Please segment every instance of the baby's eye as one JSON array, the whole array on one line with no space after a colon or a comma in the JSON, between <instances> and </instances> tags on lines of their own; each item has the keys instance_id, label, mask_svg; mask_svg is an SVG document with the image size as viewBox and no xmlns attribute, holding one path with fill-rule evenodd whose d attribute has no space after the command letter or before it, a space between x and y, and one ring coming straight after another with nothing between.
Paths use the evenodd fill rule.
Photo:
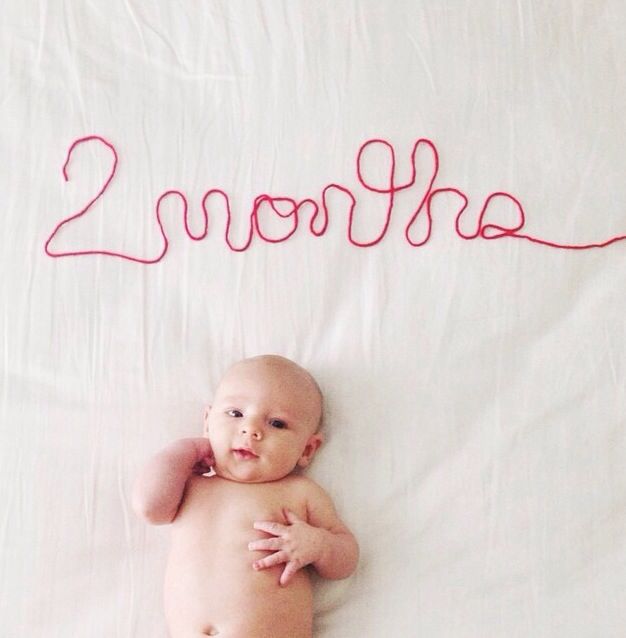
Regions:
<instances>
[{"instance_id":1,"label":"baby's eye","mask_svg":"<svg viewBox=\"0 0 626 638\"><path fill-rule=\"evenodd\" d=\"M279 429L283 429L287 427L286 423L283 421L279 419L273 419L269 422L271 426Z\"/></svg>"},{"instance_id":2,"label":"baby's eye","mask_svg":"<svg viewBox=\"0 0 626 638\"><path fill-rule=\"evenodd\" d=\"M243 416L242 412L239 410L235 409L231 409L226 412L227 414L228 415L232 417L239 418Z\"/></svg>"}]
</instances>

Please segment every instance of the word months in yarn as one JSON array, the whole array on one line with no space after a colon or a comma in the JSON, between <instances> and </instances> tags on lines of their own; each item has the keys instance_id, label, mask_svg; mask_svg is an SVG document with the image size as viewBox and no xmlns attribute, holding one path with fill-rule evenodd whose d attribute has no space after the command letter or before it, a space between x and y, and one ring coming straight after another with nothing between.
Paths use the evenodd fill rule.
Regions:
<instances>
[{"instance_id":1,"label":"word months in yarn","mask_svg":"<svg viewBox=\"0 0 626 638\"><path fill-rule=\"evenodd\" d=\"M421 145L430 150L432 159L431 169L422 192L416 197L412 213L404 228L404 237L411 246L416 247L426 244L430 238L432 229L432 202L439 194L452 193L460 198L460 204L455 216L454 228L457 235L464 240L514 238L557 249L582 250L601 248L626 239L626 235L615 236L599 243L579 244L560 244L522 233L525 222L525 211L519 200L510 193L501 191L491 193L485 200L479 214L474 232L466 233L461 228L461 219L468 206L468 199L462 191L453 187L434 188L439 169L439 155L433 142L426 138L420 138L413 145L410 162L411 170L409 178L403 183L397 182L395 148L385 139L369 139L360 146L356 158L356 175L362 188L383 198L386 209L384 222L378 235L368 241L358 241L354 235L354 220L358 202L354 193L346 187L335 183L326 185L321 194L321 206L315 199L307 198L298 201L292 197L261 194L255 197L249 216L247 237L241 245L235 247L230 237L232 214L229 195L221 188L208 189L202 197L202 230L195 235L190 228L188 218L189 212L187 198L181 191L173 189L165 191L157 198L155 214L163 242L161 252L153 258L146 258L105 250L79 250L60 252L50 250L50 243L61 229L87 213L108 188L117 170L118 156L115 146L101 136L92 135L76 139L69 148L62 171L65 181L69 181L67 170L74 150L78 145L95 142L105 145L112 152L113 160L108 176L98 192L82 209L60 221L45 241L44 252L51 257L71 257L87 255L105 255L143 264L153 264L161 261L167 252L169 243L161 218L161 206L164 199L175 196L181 200L185 231L189 238L195 241L203 240L209 232L209 202L218 195L225 204L226 218L224 240L230 250L241 253L249 248L255 234L265 242L276 243L286 241L297 231L303 211L309 210L309 232L317 238L326 232L333 209L329 201L332 192L342 192L349 203L347 219L347 240L354 246L365 248L379 244L386 234L392 218L397 194L415 186L417 177L416 158ZM376 147L386 149L389 155L388 172L383 183L375 184L364 177L364 153ZM506 199L514 205L516 221L509 224L484 222L490 204L497 198ZM263 232L258 217L263 206L280 217L290 221L290 229L280 237L271 237ZM422 238L416 241L410 233L419 220L425 230L421 231Z\"/></svg>"}]
</instances>

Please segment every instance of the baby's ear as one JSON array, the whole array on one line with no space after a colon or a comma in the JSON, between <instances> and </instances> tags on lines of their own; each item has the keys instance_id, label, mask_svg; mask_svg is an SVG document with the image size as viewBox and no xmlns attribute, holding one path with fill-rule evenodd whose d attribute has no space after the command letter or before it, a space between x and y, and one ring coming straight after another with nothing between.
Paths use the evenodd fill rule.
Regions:
<instances>
[{"instance_id":1,"label":"baby's ear","mask_svg":"<svg viewBox=\"0 0 626 638\"><path fill-rule=\"evenodd\" d=\"M317 433L310 436L307 442L303 452L297 464L301 467L305 467L309 465L316 452L323 443L323 436L321 433Z\"/></svg>"},{"instance_id":2,"label":"baby's ear","mask_svg":"<svg viewBox=\"0 0 626 638\"><path fill-rule=\"evenodd\" d=\"M208 435L208 421L209 415L211 408L211 406L212 405L208 404L204 406L203 413L203 435L206 436Z\"/></svg>"}]
</instances>

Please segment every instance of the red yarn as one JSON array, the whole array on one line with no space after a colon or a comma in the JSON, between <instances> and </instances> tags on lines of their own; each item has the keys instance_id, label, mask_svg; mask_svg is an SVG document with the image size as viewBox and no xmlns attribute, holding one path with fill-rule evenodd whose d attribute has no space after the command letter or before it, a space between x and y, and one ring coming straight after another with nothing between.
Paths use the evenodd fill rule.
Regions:
<instances>
[{"instance_id":1,"label":"red yarn","mask_svg":"<svg viewBox=\"0 0 626 638\"><path fill-rule=\"evenodd\" d=\"M227 215L225 234L225 242L232 251L241 252L248 249L255 233L266 242L277 243L287 240L297 230L300 210L308 204L313 206L308 229L315 237L325 234L329 221L328 191L334 189L343 192L350 200L347 234L350 244L360 247L368 247L378 244L386 234L394 207L395 194L413 186L416 178L415 158L420 144L426 144L432 151L434 158L433 170L427 187L405 228L404 234L407 242L413 246L422 246L429 240L432 228L431 202L437 194L451 192L461 197L463 202L455 217L455 231L458 236L466 240L481 238L491 240L506 237L527 240L534 243L559 249L582 250L605 247L613 243L626 239L626 235L615 236L599 243L573 245L556 243L520 233L525 223L525 216L523 207L517 198L506 192L494 192L487 197L479 214L476 230L473 234L464 234L460 228L460 219L467 207L468 200L464 193L453 187L432 189L439 170L439 158L435 145L424 137L415 142L411 155L411 178L404 184L396 184L396 162L394 147L384 139L370 139L363 143L359 149L356 160L356 171L359 182L367 191L389 196L384 226L376 238L366 242L357 241L353 236L354 212L357 200L348 188L334 183L329 184L322 190L322 208L312 199L304 199L299 202L289 197L276 197L266 194L256 196L250 215L248 237L242 246L237 247L232 244L229 237L232 214L228 194L220 189L210 189L202 197L203 231L195 236L188 225L188 204L185 195L177 190L168 190L161 194L156 203L156 218L163 240L163 249L155 259L144 259L121 253L102 250L88 250L68 252L53 252L48 248L51 241L63 226L85 214L94 203L101 197L114 177L118 161L118 155L113 145L100 136L92 135L75 140L69 148L63 168L64 179L68 182L67 168L74 148L79 144L97 139L112 151L114 160L109 176L97 195L81 210L58 223L45 243L44 250L51 257L61 257L85 255L107 255L145 264L152 264L162 260L169 246L167 235L162 224L160 210L162 200L171 195L178 195L182 200L185 231L192 240L199 241L206 237L209 227L209 215L206 202L212 195L219 194L225 199ZM390 151L391 160L388 182L382 187L367 183L362 174L362 155L369 145L382 144ZM492 198L503 197L513 201L519 214L518 223L513 227L490 223L482 224ZM282 237L274 238L264 235L259 225L259 209L266 202L274 212L283 218L292 218L292 229ZM409 235L412 226L425 211L427 219L427 230L424 240L414 242ZM288 212L282 212L276 205L288 203ZM316 228L317 215L322 215L321 229Z\"/></svg>"}]
</instances>

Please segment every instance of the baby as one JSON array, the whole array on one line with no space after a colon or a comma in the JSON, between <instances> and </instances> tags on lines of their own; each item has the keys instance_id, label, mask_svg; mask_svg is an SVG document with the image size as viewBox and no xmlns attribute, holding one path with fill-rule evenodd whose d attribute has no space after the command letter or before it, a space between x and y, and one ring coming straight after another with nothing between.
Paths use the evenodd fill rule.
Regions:
<instances>
[{"instance_id":1,"label":"baby","mask_svg":"<svg viewBox=\"0 0 626 638\"><path fill-rule=\"evenodd\" d=\"M172 523L172 541L164 588L165 612L171 638L201 638L209 635L224 638L309 638L312 634L312 591L308 570L312 568L323 578L340 579L349 576L357 565L359 549L355 538L339 518L329 496L313 481L298 472L310 463L323 440L319 429L322 413L322 394L311 375L293 362L280 356L266 355L241 361L228 370L219 385L212 404L204 412L204 437L180 439L158 453L143 470L134 487L133 508L137 514L152 524Z\"/></svg>"}]
</instances>

